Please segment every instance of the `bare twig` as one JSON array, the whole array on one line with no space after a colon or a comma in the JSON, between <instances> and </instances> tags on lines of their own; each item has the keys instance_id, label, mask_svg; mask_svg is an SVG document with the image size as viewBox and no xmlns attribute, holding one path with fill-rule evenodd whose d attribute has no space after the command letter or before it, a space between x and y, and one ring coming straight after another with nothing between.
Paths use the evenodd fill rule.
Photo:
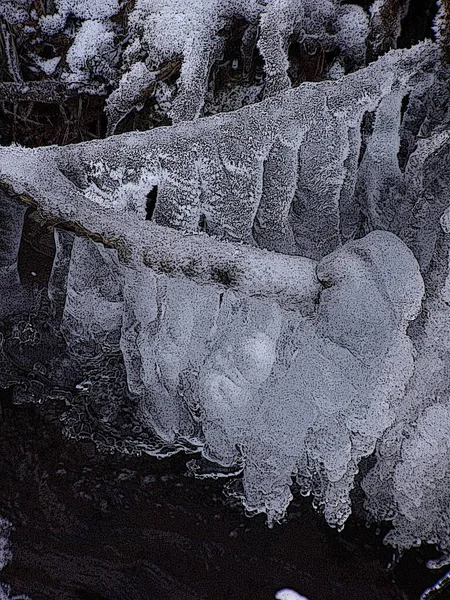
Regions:
<instances>
[{"instance_id":1,"label":"bare twig","mask_svg":"<svg viewBox=\"0 0 450 600\"><path fill-rule=\"evenodd\" d=\"M22 148L5 148L0 150L0 186L18 196L22 202L35 207L48 225L65 229L117 250L121 261L137 266L147 266L156 272L179 278L189 278L201 284L213 284L252 295L277 298L284 306L311 309L318 295L320 286L315 273L316 262L306 258L279 254L236 243L220 241L205 234L199 235L187 234L147 221L137 221L135 216L102 207L89 200L55 167L50 158Z\"/></svg>"},{"instance_id":2,"label":"bare twig","mask_svg":"<svg viewBox=\"0 0 450 600\"><path fill-rule=\"evenodd\" d=\"M83 88L77 87L71 87L63 83L56 81L50 81L13 82L0 82L0 100L12 102L39 102L49 104L56 104L79 95L86 92ZM105 91L103 87L94 88L91 86L88 91L89 94L101 95L105 95Z\"/></svg>"},{"instance_id":3,"label":"bare twig","mask_svg":"<svg viewBox=\"0 0 450 600\"><path fill-rule=\"evenodd\" d=\"M18 54L13 33L12 33L10 25L0 20L0 28L3 40L3 47L5 52L8 69L9 74L13 81L19 83L23 81Z\"/></svg>"}]
</instances>

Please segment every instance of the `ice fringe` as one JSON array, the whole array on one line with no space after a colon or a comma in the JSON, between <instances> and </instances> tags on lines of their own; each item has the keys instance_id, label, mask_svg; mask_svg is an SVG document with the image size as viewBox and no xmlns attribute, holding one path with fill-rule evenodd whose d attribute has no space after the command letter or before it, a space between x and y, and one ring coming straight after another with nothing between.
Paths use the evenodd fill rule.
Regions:
<instances>
[{"instance_id":1,"label":"ice fringe","mask_svg":"<svg viewBox=\"0 0 450 600\"><path fill-rule=\"evenodd\" d=\"M139 416L169 444L192 443L214 464L215 472L243 468L241 489L236 489L249 512L265 512L270 522L281 519L290 500L290 482L296 477L304 493L312 493L331 524L342 527L350 509L349 496L361 459L376 450L377 464L364 479L370 513L394 521L389 540L401 548L422 541L447 547L448 512L440 510L448 494L448 430L441 425L449 419L446 377L448 370L448 261L447 218L448 176L444 166L449 146L445 131L434 131L405 152L404 171L398 160L405 137L426 133L427 117L420 104L434 101L436 46L425 43L411 49L389 53L380 60L337 81L308 84L278 94L243 110L140 134L132 134L64 148L1 148L1 179L12 195L39 208L45 219L72 231L57 233L57 251L49 293L70 348L82 351L91 344L119 348L124 358L129 389L140 398ZM2 282L8 294L1 310L16 312L20 289L16 262L23 211L15 199L5 196L1 203L9 227L0 256ZM146 196L157 187L157 198L152 222L145 221ZM427 283L426 313L407 331L408 324L417 317L424 290L422 275ZM275 89L285 87L284 66L272 73ZM420 480L419 495L413 495L409 473ZM372 113L373 131L360 135ZM414 255L394 233L406 240ZM401 117L406 97L411 101ZM273 61L283 64L281 52Z\"/></svg>"},{"instance_id":2,"label":"ice fringe","mask_svg":"<svg viewBox=\"0 0 450 600\"><path fill-rule=\"evenodd\" d=\"M71 349L94 341L101 344L119 343L126 367L129 389L141 398L140 414L165 442L175 444L184 439L198 445L198 432L190 408L198 404L197 418L202 430L199 447L205 457L225 469L243 461L242 491L236 490L249 512L265 512L270 523L282 518L291 499L290 484L294 475L302 482L304 493L312 491L330 524L341 527L350 513L349 495L361 458L372 453L377 439L393 423L395 408L413 371L412 346L405 329L418 313L424 288L417 263L405 245L390 232L376 232L341 246L340 203L351 204L357 164L348 160L350 130L358 127L365 111L377 109L394 88L405 95L413 85L427 87L432 81L427 65L433 60L433 46L424 43L408 51L392 52L367 68L338 81L306 85L234 114L214 117L194 123L65 148L3 149L2 179L19 195L91 239L60 237L50 289L58 303L63 297L62 326ZM272 243L271 249L299 254L311 229L291 220L290 205L295 202L296 188L305 205L304 219L321 214L309 246L317 246L313 259L279 254L240 245L235 242ZM317 142L324 135L337 143L337 161L331 161L333 152L326 152L319 170L312 162ZM152 224L144 221L145 190L159 186ZM284 167L287 172L277 187L273 173ZM205 222L209 236L198 235L199 218ZM66 296L58 292L58 282L66 287ZM183 230L187 237L160 225ZM177 158L181 150L186 157L182 165Z\"/></svg>"}]
</instances>

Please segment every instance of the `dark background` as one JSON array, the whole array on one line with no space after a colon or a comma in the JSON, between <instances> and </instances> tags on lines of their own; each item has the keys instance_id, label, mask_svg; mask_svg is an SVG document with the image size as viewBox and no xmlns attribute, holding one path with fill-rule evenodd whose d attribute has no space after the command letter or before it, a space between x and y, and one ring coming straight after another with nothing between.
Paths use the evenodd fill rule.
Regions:
<instances>
[{"instance_id":1,"label":"dark background","mask_svg":"<svg viewBox=\"0 0 450 600\"><path fill-rule=\"evenodd\" d=\"M382 536L352 516L341 534L331 530L311 507L309 499L297 497L290 507L287 522L268 529L262 517L247 518L239 505L225 498L222 480L193 480L186 473L186 457L179 455L166 459L98 454L93 445L64 439L52 405L13 405L9 390L1 392L0 443L0 514L13 522L12 544L13 560L1 574L2 580L12 585L13 593L27 593L35 600L255 600L273 600L276 590L289 586L313 600L413 600L437 578L436 573L428 572L424 565L425 557L420 550L410 551L393 570L386 569L393 551L382 544Z\"/></svg>"}]
</instances>

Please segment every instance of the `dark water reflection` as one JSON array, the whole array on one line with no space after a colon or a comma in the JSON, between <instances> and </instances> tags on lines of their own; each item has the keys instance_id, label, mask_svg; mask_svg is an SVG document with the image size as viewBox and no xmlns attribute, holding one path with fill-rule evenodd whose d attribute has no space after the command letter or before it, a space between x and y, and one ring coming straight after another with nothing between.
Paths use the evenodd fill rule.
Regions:
<instances>
[{"instance_id":1,"label":"dark water reflection","mask_svg":"<svg viewBox=\"0 0 450 600\"><path fill-rule=\"evenodd\" d=\"M13 586L13 593L26 592L35 600L220 600L273 599L276 591L283 587L292 587L313 600L402 600L415 598L428 582L416 556L392 574L384 569L391 553L373 533L352 521L341 535L329 529L311 508L308 500L298 499L292 504L288 522L269 531L262 518L247 519L240 508L224 498L222 481L196 480L186 476L185 458L178 456L163 460L98 454L90 444L77 443L63 438L52 406L14 406L9 392L2 392L0 431L0 513L16 525L12 537L13 561L2 573L2 578Z\"/></svg>"}]
</instances>

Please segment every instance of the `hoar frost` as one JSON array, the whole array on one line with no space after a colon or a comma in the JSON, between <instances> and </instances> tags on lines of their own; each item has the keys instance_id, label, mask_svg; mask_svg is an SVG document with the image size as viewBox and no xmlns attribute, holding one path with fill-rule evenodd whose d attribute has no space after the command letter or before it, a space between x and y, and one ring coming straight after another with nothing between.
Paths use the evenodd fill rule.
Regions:
<instances>
[{"instance_id":1,"label":"hoar frost","mask_svg":"<svg viewBox=\"0 0 450 600\"><path fill-rule=\"evenodd\" d=\"M197 453L189 468L198 476L235 476L228 491L241 499L248 513L265 513L270 524L285 517L294 479L304 495L311 495L331 526L342 527L351 512L350 494L365 457L376 461L361 474L368 516L393 523L386 540L401 550L422 542L436 545L444 557L450 553L448 494L450 489L449 202L449 128L447 68L442 62L442 25L435 41L383 54L395 45L409 4L375 0L368 15L361 7L333 2L252 1L136 0L128 17L128 32L120 59L115 54L118 2L57 2L54 14L40 17L42 31L62 31L71 19L77 20L63 73L68 85L101 82L113 86L106 102L111 134L125 114L140 105L142 92L159 82L159 97L166 105L175 125L64 147L0 148L1 215L0 272L0 318L12 323L10 339L1 339L3 345L18 343L25 356L28 342L19 316L37 300L19 278L18 257L27 203L39 209L41 217L63 226L55 229L55 253L46 302L62 355L52 359L77 392L94 405L99 363L113 355L116 367L102 375L115 383L105 392L103 421L106 427L127 401L133 408L134 432L145 427L154 434L152 444L139 440L139 449L162 456L182 449ZM201 118L211 71L224 52L224 25L241 16L248 25L242 44L243 61L256 44L264 63L263 101L228 113ZM294 40L325 53L336 53L323 81L290 88L289 45ZM174 61L182 64L177 86L159 81L162 65ZM0 358L1 385L18 382L6 352ZM132 436L118 430L114 441L132 445ZM380 59L367 65L366 48ZM7 2L0 12L7 19L13 3ZM294 597L294 591L283 590L278 597ZM26 11L26 1L14 4Z\"/></svg>"}]
</instances>

